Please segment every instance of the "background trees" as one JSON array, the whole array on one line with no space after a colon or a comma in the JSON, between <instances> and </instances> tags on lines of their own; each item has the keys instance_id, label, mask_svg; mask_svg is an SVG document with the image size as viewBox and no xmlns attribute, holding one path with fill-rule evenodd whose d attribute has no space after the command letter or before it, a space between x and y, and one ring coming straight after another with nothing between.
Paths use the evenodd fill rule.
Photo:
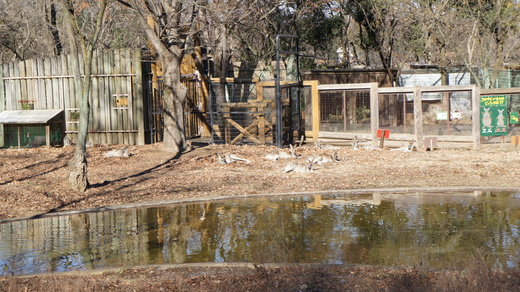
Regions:
<instances>
[{"instance_id":1,"label":"background trees","mask_svg":"<svg viewBox=\"0 0 520 292\"><path fill-rule=\"evenodd\" d=\"M219 77L223 80L238 70L247 69L242 76L251 78L253 69L273 70L272 62L275 57L275 39L278 34L299 35L303 69L324 68L351 68L355 66L366 68L383 68L391 72L408 67L410 63L438 65L440 69L456 66L466 66L483 87L495 86L499 77L498 72L505 64L518 64L520 60L518 34L519 2L511 0L469 0L465 1L445 0L302 0L290 1L268 0L74 0L65 1L75 9L76 34L67 33L67 15L59 7L60 0L2 0L0 5L0 58L2 62L59 55L72 52L74 45L88 40L97 26L95 9L87 9L104 2L108 4L96 42L92 44L92 49L138 48L155 52L163 65L166 107L164 144L166 149L175 154L181 153L185 146L182 116L186 90L180 81L179 65L185 54L189 54L196 45L207 49L207 54L201 57L215 61L214 77Z\"/></svg>"},{"instance_id":2,"label":"background trees","mask_svg":"<svg viewBox=\"0 0 520 292\"><path fill-rule=\"evenodd\" d=\"M300 36L302 54L313 61L305 63L307 68L320 67L349 67L354 64L372 68L391 68L412 62L445 66L462 65L473 67L479 66L489 68L519 61L517 49L519 3L511 0L490 1L486 0L456 1L414 0L358 0L312 1L308 0L288 1L262 0L247 1L241 0L127 1L121 0L122 5L110 5L104 24L107 29L100 37L98 48L147 48L148 36L134 13L139 10L143 16L154 16L157 24L162 24L160 39L171 33L172 20L176 18L183 28L191 27L187 36L197 33L201 36L201 46L207 48L218 69L214 75L227 75L236 61L243 61L253 66L263 62L267 68L274 55L274 39L277 34L294 34ZM68 42L62 23L63 19L56 7L56 0L31 1L27 0L0 0L0 56L3 62L62 54ZM342 47L344 60L339 60L336 51ZM190 42L184 42L184 49L189 50ZM482 85L492 83L492 75ZM86 17L80 25L89 26ZM172 17L161 20L158 13L164 13L163 17ZM92 0L71 2L97 2ZM167 10L181 8L178 12Z\"/></svg>"}]
</instances>

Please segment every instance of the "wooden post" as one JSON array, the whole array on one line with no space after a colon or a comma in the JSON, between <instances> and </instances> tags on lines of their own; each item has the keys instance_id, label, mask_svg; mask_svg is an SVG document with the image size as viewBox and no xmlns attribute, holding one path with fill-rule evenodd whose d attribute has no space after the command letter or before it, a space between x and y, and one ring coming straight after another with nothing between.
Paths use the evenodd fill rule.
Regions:
<instances>
[{"instance_id":1,"label":"wooden post","mask_svg":"<svg viewBox=\"0 0 520 292\"><path fill-rule=\"evenodd\" d=\"M347 93L345 90L342 95L343 101L342 100L342 105L343 123L343 131L347 132L347 99L346 95Z\"/></svg>"},{"instance_id":2,"label":"wooden post","mask_svg":"<svg viewBox=\"0 0 520 292\"><path fill-rule=\"evenodd\" d=\"M481 148L480 124L480 88L475 85L473 85L472 96L472 131L473 135L474 147L477 150Z\"/></svg>"},{"instance_id":3,"label":"wooden post","mask_svg":"<svg viewBox=\"0 0 520 292\"><path fill-rule=\"evenodd\" d=\"M370 106L371 126L372 142L373 146L377 146L377 132L379 125L379 118L378 97L379 97L378 92L378 83L370 83Z\"/></svg>"},{"instance_id":4,"label":"wooden post","mask_svg":"<svg viewBox=\"0 0 520 292\"><path fill-rule=\"evenodd\" d=\"M406 94L402 94L403 98L403 127L404 133L407 133L407 127L406 110Z\"/></svg>"},{"instance_id":5,"label":"wooden post","mask_svg":"<svg viewBox=\"0 0 520 292\"><path fill-rule=\"evenodd\" d=\"M134 123L138 132L136 142L137 145L145 145L145 131L144 112L143 79L143 74L141 66L141 54L139 50L133 50L133 58L132 62L134 71L136 75L134 81L134 101L133 105L136 109L130 109L135 111L135 117Z\"/></svg>"},{"instance_id":6,"label":"wooden post","mask_svg":"<svg viewBox=\"0 0 520 292\"><path fill-rule=\"evenodd\" d=\"M418 149L424 148L423 133L422 109L422 93L421 88L418 86L414 88L414 94L413 92L414 98L414 116L415 132L415 136L417 144Z\"/></svg>"},{"instance_id":7,"label":"wooden post","mask_svg":"<svg viewBox=\"0 0 520 292\"><path fill-rule=\"evenodd\" d=\"M320 106L318 86L318 81L312 81L311 84L312 114L312 130L313 140L318 142L318 138L320 129Z\"/></svg>"},{"instance_id":8,"label":"wooden post","mask_svg":"<svg viewBox=\"0 0 520 292\"><path fill-rule=\"evenodd\" d=\"M50 148L50 126L48 123L45 127L46 133L46 148Z\"/></svg>"}]
</instances>

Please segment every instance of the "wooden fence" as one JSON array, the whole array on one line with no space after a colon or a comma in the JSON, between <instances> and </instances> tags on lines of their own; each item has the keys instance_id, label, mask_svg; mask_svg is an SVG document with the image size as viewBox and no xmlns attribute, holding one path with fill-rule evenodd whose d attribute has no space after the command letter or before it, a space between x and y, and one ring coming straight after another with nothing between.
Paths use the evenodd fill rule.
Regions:
<instances>
[{"instance_id":1,"label":"wooden fence","mask_svg":"<svg viewBox=\"0 0 520 292\"><path fill-rule=\"evenodd\" d=\"M141 51L125 49L97 52L94 58L92 76L92 85L90 99L91 111L88 140L95 144L134 144L141 145L145 143L145 126L144 122L146 113L143 90L143 76L149 76L142 71ZM79 107L79 102L76 97L70 55L63 55L54 58L28 60L0 65L0 110L25 110L60 109L64 111L65 132L72 141L76 140L78 127Z\"/></svg>"}]
</instances>

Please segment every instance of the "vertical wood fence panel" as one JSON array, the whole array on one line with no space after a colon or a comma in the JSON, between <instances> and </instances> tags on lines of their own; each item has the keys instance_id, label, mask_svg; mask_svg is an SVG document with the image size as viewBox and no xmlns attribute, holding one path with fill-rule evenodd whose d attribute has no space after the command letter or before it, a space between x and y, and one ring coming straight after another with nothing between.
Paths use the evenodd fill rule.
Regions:
<instances>
[{"instance_id":1,"label":"vertical wood fence panel","mask_svg":"<svg viewBox=\"0 0 520 292\"><path fill-rule=\"evenodd\" d=\"M116 50L110 51L96 52L93 64L91 93L90 98L91 108L88 141L98 144L144 144L145 138L144 130L145 126L144 116L142 63L140 50ZM77 136L79 103L76 97L73 76L71 69L71 55L29 60L0 65L0 110L14 110L31 109L33 104L35 110L44 109L63 109L65 113L65 132L74 142ZM80 61L81 72L85 71Z\"/></svg>"},{"instance_id":2,"label":"vertical wood fence panel","mask_svg":"<svg viewBox=\"0 0 520 292\"><path fill-rule=\"evenodd\" d=\"M97 53L93 54L92 72L91 89L90 100L91 111L90 122L91 126L90 131L100 131L101 129L99 121L99 106L100 102L99 87L99 79L97 76L102 73L98 71L98 60L99 54ZM101 138L101 133L94 135L90 135L91 139L94 144L100 144L102 139Z\"/></svg>"}]
</instances>

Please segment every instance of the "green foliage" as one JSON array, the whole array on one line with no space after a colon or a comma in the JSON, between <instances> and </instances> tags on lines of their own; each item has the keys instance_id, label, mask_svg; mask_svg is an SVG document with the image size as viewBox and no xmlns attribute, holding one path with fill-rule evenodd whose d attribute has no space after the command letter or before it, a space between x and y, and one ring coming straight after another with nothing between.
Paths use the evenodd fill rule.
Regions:
<instances>
[{"instance_id":1,"label":"green foliage","mask_svg":"<svg viewBox=\"0 0 520 292\"><path fill-rule=\"evenodd\" d=\"M341 27L343 23L341 16L337 15L331 15L321 7L312 11L312 13L302 19L299 23L299 31L303 43L313 47L315 52L321 52L330 53L331 50L335 51L334 41L339 35Z\"/></svg>"}]
</instances>

